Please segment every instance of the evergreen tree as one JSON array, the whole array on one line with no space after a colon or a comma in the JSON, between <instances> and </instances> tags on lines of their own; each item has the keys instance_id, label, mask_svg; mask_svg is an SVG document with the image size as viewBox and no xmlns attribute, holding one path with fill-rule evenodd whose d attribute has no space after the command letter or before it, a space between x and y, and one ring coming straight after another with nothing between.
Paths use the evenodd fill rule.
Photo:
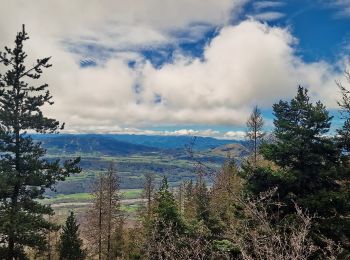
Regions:
<instances>
[{"instance_id":1,"label":"evergreen tree","mask_svg":"<svg viewBox=\"0 0 350 260\"><path fill-rule=\"evenodd\" d=\"M164 177L161 186L159 190L155 196L155 207L154 212L156 220L159 225L170 225L179 231L183 230L184 224L180 214L178 208L176 201L173 194L169 191L169 187L168 182L166 177Z\"/></svg>"},{"instance_id":2,"label":"evergreen tree","mask_svg":"<svg viewBox=\"0 0 350 260\"><path fill-rule=\"evenodd\" d=\"M275 187L279 188L277 194L279 199L285 206L276 208L281 216L295 214L294 203L318 216L312 231L315 240L321 243L320 238L328 238L341 243L345 248L349 241L350 229L350 222L346 217L350 212L350 206L348 202L350 198L350 193L339 163L339 152L333 139L327 136L332 120L322 102L311 103L306 89L299 87L297 96L289 102L281 101L273 106L275 118L274 122L275 126L274 134L276 139L275 143L262 145L261 152L264 157L276 163L281 168L275 169L268 167L261 167L255 170L248 180L247 186L249 190L257 195Z\"/></svg>"},{"instance_id":3,"label":"evergreen tree","mask_svg":"<svg viewBox=\"0 0 350 260\"><path fill-rule=\"evenodd\" d=\"M155 194L153 214L151 224L146 232L148 237L146 239L146 253L150 259L170 259L165 256L170 253L171 257L176 257L172 254L179 251L179 242L184 234L186 228L178 208L175 197L169 190L169 186L166 177L164 177L161 184L159 191Z\"/></svg>"},{"instance_id":4,"label":"evergreen tree","mask_svg":"<svg viewBox=\"0 0 350 260\"><path fill-rule=\"evenodd\" d=\"M332 140L325 135L329 132L332 118L329 114L325 107L320 101L315 104L310 102L307 90L299 86L297 96L289 102L281 101L273 106L273 109L275 118L274 123L275 127L274 132L276 143L264 145L262 151L264 156L268 159L273 161L278 165L282 167L288 167L295 170L301 171L305 177L312 177L323 169L328 169L336 164L337 158L337 150Z\"/></svg>"},{"instance_id":5,"label":"evergreen tree","mask_svg":"<svg viewBox=\"0 0 350 260\"><path fill-rule=\"evenodd\" d=\"M0 63L6 67L7 71L0 75L0 208L0 235L3 246L0 251L0 259L24 258L24 247L26 246L42 250L46 247L45 232L53 225L42 216L54 213L49 205L42 205L36 200L43 197L46 188L52 188L57 181L63 180L71 173L81 172L77 165L79 159L66 161L62 167L58 160L48 160L44 158L46 152L39 142L34 142L27 132L44 133L56 133L63 128L55 119L48 118L43 115L41 108L44 104L53 105L52 99L47 84L35 85L36 80L40 78L43 70L50 67L49 58L38 59L32 67L26 67L25 63L27 56L23 49L23 43L29 39L24 27L17 35L15 41L15 47L11 49L5 46L5 52L0 52Z\"/></svg>"},{"instance_id":6,"label":"evergreen tree","mask_svg":"<svg viewBox=\"0 0 350 260\"><path fill-rule=\"evenodd\" d=\"M60 237L60 242L59 246L60 258L62 260L77 260L84 259L85 257L85 253L83 249L82 248L82 241L79 237L79 226L76 222L76 220L75 216L73 212L71 212L66 221L66 223L64 227L63 226L63 231Z\"/></svg>"}]
</instances>

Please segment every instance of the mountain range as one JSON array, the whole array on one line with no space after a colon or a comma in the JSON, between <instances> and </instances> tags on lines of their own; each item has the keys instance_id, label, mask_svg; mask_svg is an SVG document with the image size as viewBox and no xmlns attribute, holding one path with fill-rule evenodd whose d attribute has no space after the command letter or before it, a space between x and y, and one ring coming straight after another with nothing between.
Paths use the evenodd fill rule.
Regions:
<instances>
[{"instance_id":1,"label":"mountain range","mask_svg":"<svg viewBox=\"0 0 350 260\"><path fill-rule=\"evenodd\" d=\"M233 140L225 140L208 137L176 136L164 136L142 135L134 135L102 134L63 134L55 135L51 134L49 135L33 135L33 139L40 141L50 154L96 153L103 155L125 155L155 153L161 151L182 151L186 149L186 147L191 146L193 150L200 151L209 150L230 144L237 144L244 145L246 142Z\"/></svg>"}]
</instances>

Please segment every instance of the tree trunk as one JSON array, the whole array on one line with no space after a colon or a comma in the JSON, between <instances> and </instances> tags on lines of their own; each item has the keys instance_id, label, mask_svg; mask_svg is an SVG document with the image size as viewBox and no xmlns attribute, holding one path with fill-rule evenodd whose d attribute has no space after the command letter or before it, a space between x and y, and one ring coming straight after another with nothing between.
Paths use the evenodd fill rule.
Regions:
<instances>
[{"instance_id":1,"label":"tree trunk","mask_svg":"<svg viewBox=\"0 0 350 260\"><path fill-rule=\"evenodd\" d=\"M108 176L108 197L109 201L108 210L108 230L107 245L107 249L108 259L112 259L111 256L111 221L112 215L111 217L112 205L112 184L113 186L112 179L111 171Z\"/></svg>"},{"instance_id":2,"label":"tree trunk","mask_svg":"<svg viewBox=\"0 0 350 260\"><path fill-rule=\"evenodd\" d=\"M99 260L103 259L102 258L102 175L100 178L100 187L99 194L100 192L99 205Z\"/></svg>"},{"instance_id":3,"label":"tree trunk","mask_svg":"<svg viewBox=\"0 0 350 260\"><path fill-rule=\"evenodd\" d=\"M15 224L14 222L17 211L18 198L20 186L20 141L19 118L19 99L16 98L15 111L14 117L15 123L14 127L15 141L15 168L17 177L13 192L11 198L11 202L10 227L11 231L9 232L8 251L8 259L11 260L15 258L15 239L14 228ZM18 66L16 63L16 77L14 85L14 91L16 92L16 96L18 96L20 91L19 86L19 81Z\"/></svg>"},{"instance_id":4,"label":"tree trunk","mask_svg":"<svg viewBox=\"0 0 350 260\"><path fill-rule=\"evenodd\" d=\"M255 167L257 163L257 130L258 132L257 127L255 127L254 132L254 162L255 166L254 164Z\"/></svg>"}]
</instances>

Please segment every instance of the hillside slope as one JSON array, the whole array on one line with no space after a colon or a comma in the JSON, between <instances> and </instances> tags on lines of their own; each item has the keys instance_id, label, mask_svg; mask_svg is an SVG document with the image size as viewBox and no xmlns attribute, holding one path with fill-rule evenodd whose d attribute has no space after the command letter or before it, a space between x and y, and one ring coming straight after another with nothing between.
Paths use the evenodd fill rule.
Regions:
<instances>
[{"instance_id":1,"label":"hillside slope","mask_svg":"<svg viewBox=\"0 0 350 260\"><path fill-rule=\"evenodd\" d=\"M130 143L117 140L111 136L101 135L47 135L42 137L38 136L35 136L35 139L41 141L43 146L47 149L49 154L72 154L76 153L85 154L113 155L127 155L145 153L152 153L160 151L158 148L135 144Z\"/></svg>"}]
</instances>

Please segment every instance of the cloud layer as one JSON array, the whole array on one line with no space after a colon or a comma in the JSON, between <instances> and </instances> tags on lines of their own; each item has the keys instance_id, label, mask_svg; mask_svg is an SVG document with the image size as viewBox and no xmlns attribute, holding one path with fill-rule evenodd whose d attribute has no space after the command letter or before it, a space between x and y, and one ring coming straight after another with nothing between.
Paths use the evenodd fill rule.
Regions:
<instances>
[{"instance_id":1,"label":"cloud layer","mask_svg":"<svg viewBox=\"0 0 350 260\"><path fill-rule=\"evenodd\" d=\"M327 1L327 3L330 7L334 7L334 8L338 9L337 16L340 17L346 17L350 16L350 1L346 0L333 0L331 1Z\"/></svg>"},{"instance_id":2,"label":"cloud layer","mask_svg":"<svg viewBox=\"0 0 350 260\"><path fill-rule=\"evenodd\" d=\"M98 1L60 1L50 2L42 0L32 1L16 1L4 0L3 4L8 10L0 18L1 46L11 42L21 23L26 23L32 39L28 43L27 48L31 57L53 56L53 68L47 71L45 79L50 85L55 102L54 106L45 109L49 115L66 122L69 130L91 132L109 129L126 132L126 129L159 125L184 125L189 124L216 125L221 124L239 126L244 123L253 104L267 109L277 100L293 96L299 84L308 87L314 99L321 99L330 107L336 107L337 89L333 80L342 78L331 65L322 61L311 63L304 62L296 53L297 41L288 29L270 26L254 20L246 20L230 25L231 18L238 15L245 0L208 0L204 6L200 0L156 0L142 1ZM219 27L218 33L206 46L202 58L197 58L178 52L171 61L160 67L154 67L151 62L137 51L147 45L155 48L169 44L177 44L176 32L185 30L193 42L202 36L208 27ZM83 68L79 65L82 59L97 61L97 65ZM97 59L103 55L103 62ZM135 66L128 66L132 61Z\"/></svg>"}]
</instances>

